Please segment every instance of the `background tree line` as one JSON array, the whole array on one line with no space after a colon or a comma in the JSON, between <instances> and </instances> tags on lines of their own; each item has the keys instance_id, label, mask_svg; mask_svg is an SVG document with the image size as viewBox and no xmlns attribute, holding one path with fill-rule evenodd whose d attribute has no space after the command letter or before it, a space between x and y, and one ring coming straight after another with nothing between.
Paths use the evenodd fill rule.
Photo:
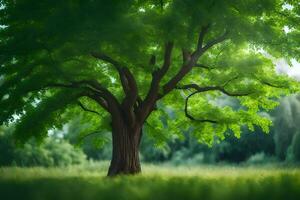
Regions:
<instances>
[{"instance_id":1,"label":"background tree line","mask_svg":"<svg viewBox=\"0 0 300 200\"><path fill-rule=\"evenodd\" d=\"M234 163L259 164L280 162L295 163L300 162L300 136L298 123L300 115L300 95L294 95L282 99L279 107L274 111L270 113L261 113L267 115L272 119L273 123L270 133L266 134L259 128L256 127L254 133L244 128L239 139L231 132L227 132L223 141L215 140L211 146L199 143L193 135L193 127L183 133L184 137L180 138L174 134L167 142L159 143L157 139L153 139L153 135L157 135L154 129L148 128L144 130L153 133L147 133L141 144L141 157L144 162L167 162L174 165L187 164L195 164ZM44 143L33 139L23 145L15 144L12 133L14 128L13 124L8 127L1 127L0 132L0 166L63 166L75 164L81 164L89 160L109 160L111 157L111 138L109 132L93 132L89 135L80 136L82 132L92 126L88 123L81 124L82 119L80 116L73 119L59 130L55 130L49 131L50 137L45 139ZM164 123L163 119L160 120Z\"/></svg>"}]
</instances>

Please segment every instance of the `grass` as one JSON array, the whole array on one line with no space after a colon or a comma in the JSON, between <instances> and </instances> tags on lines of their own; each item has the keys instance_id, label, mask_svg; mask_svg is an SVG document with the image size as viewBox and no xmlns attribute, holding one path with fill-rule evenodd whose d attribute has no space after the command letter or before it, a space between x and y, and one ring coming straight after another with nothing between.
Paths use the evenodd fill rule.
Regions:
<instances>
[{"instance_id":1,"label":"grass","mask_svg":"<svg viewBox=\"0 0 300 200\"><path fill-rule=\"evenodd\" d=\"M107 167L107 163L101 163L92 165L61 168L20 168L15 167L9 168L0 168L0 199L61 200L94 200L98 199L113 200L129 200L146 199L153 200L176 199L188 200L189 199L220 199L224 200L229 199L236 199L245 200L249 199L286 200L293 200L300 199L300 169L296 168L284 168L271 166L249 167L227 166L173 167L165 165L144 165L143 174L136 176L122 176L110 179L105 177Z\"/></svg>"}]
</instances>

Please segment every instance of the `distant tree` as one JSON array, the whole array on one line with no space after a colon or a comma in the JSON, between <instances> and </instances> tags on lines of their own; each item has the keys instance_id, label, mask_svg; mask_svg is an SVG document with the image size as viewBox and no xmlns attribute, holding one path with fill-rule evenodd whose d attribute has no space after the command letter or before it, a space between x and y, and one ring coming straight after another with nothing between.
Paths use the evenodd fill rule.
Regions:
<instances>
[{"instance_id":1,"label":"distant tree","mask_svg":"<svg viewBox=\"0 0 300 200\"><path fill-rule=\"evenodd\" d=\"M86 156L80 148L75 148L67 141L60 138L60 139L53 137L46 138L45 143L40 144L33 138L28 141L22 146L17 146L13 141L12 132L14 129L13 125L9 127L0 127L0 166L23 166L21 167L40 166L50 167L57 166L65 166L84 163L86 160Z\"/></svg>"},{"instance_id":2,"label":"distant tree","mask_svg":"<svg viewBox=\"0 0 300 200\"><path fill-rule=\"evenodd\" d=\"M299 136L297 136L296 135L300 127L299 125L300 115L300 96L298 95L294 95L292 96L283 98L280 102L281 102L279 107L276 110L273 115L274 115L274 138L276 150L276 156L281 160L285 160L287 157L288 150L289 146L294 146L293 143L297 144L298 144L298 140ZM293 138L296 138L297 139L293 142Z\"/></svg>"},{"instance_id":3,"label":"distant tree","mask_svg":"<svg viewBox=\"0 0 300 200\"><path fill-rule=\"evenodd\" d=\"M176 134L180 137L182 131L193 125L195 137L201 142L211 143L215 137L224 138L223 133L229 128L239 137L241 126L247 125L253 131L255 124L267 132L271 121L259 115L259 110L269 110L277 105L276 99L295 89L295 85L287 76L277 74L272 59L282 57L289 61L293 58L299 61L299 1L287 0L252 0L248 1L228 0L148 0L63 0L1 0L0 23L2 27L0 34L0 74L1 78L0 95L0 123L7 123L14 120L19 121L15 134L20 141L24 141L31 137L43 138L50 127L59 127L82 109L87 112L85 119L94 123L97 130L109 129L112 133L113 153L108 175L125 174L133 174L141 171L138 152L143 130L152 127L153 137L159 140L168 139L169 135ZM218 106L216 102L224 95L233 97L242 105L242 109L233 109L230 105ZM168 112L164 107L170 108L173 112Z\"/></svg>"},{"instance_id":4,"label":"distant tree","mask_svg":"<svg viewBox=\"0 0 300 200\"><path fill-rule=\"evenodd\" d=\"M232 133L227 133L225 140L220 143L213 146L213 150L214 156L216 161L235 162L237 163L246 161L250 157L256 154L263 153L269 156L273 156L275 147L273 139L273 130L268 134L264 134L260 129L256 128L254 132L250 132L246 130L243 130L240 139L235 138Z\"/></svg>"},{"instance_id":5,"label":"distant tree","mask_svg":"<svg viewBox=\"0 0 300 200\"><path fill-rule=\"evenodd\" d=\"M293 140L292 145L292 149L293 155L295 160L299 162L300 160L300 136L299 132L297 132L294 137Z\"/></svg>"}]
</instances>

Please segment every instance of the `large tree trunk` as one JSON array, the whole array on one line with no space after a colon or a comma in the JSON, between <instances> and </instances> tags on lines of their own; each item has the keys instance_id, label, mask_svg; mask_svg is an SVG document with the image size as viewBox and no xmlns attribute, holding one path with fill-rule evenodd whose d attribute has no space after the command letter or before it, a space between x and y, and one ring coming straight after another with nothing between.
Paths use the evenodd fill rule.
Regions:
<instances>
[{"instance_id":1,"label":"large tree trunk","mask_svg":"<svg viewBox=\"0 0 300 200\"><path fill-rule=\"evenodd\" d=\"M112 128L112 146L113 144L112 158L108 172L108 176L113 176L121 174L136 174L141 172L141 169L139 157L139 145L141 137L141 126L138 125L130 126L123 121L125 120L120 120L114 121L113 119Z\"/></svg>"}]
</instances>

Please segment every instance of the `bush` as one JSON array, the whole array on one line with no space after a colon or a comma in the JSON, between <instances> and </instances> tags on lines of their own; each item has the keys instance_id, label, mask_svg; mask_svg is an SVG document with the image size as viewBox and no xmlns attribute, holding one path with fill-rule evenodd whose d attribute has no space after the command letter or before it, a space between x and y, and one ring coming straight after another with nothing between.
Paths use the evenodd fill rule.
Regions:
<instances>
[{"instance_id":1,"label":"bush","mask_svg":"<svg viewBox=\"0 0 300 200\"><path fill-rule=\"evenodd\" d=\"M273 163L276 162L276 158L274 157L268 156L263 152L255 154L250 157L249 158L245 163L248 165L265 164Z\"/></svg>"},{"instance_id":2,"label":"bush","mask_svg":"<svg viewBox=\"0 0 300 200\"><path fill-rule=\"evenodd\" d=\"M13 165L18 166L43 166L47 167L54 166L66 166L76 164L80 164L86 161L86 157L84 153L83 153L81 149L73 147L71 144L64 140L59 139L51 137L47 138L42 144L39 144L33 139L28 142L21 147L16 146L13 141L12 132L12 128L5 128L0 131L0 148L1 152L0 157L0 166L9 166Z\"/></svg>"}]
</instances>

